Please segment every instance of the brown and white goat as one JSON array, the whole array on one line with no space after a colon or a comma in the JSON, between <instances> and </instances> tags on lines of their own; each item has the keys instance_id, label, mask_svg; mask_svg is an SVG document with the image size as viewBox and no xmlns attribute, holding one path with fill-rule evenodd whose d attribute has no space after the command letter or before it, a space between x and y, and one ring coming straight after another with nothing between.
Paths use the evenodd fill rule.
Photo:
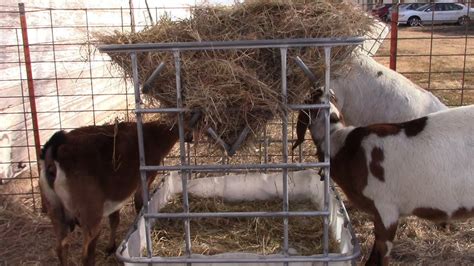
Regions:
<instances>
[{"instance_id":1,"label":"brown and white goat","mask_svg":"<svg viewBox=\"0 0 474 266\"><path fill-rule=\"evenodd\" d=\"M142 201L137 131L136 122L123 122L115 125L91 126L75 129L67 133L63 131L56 132L43 147L40 162L41 166L40 185L46 198L47 210L57 237L57 254L62 265L67 264L67 253L68 249L67 236L77 224L81 227L83 234L82 260L84 265L93 265L95 261L95 248L100 230L100 225L102 218L108 216L111 229L111 233L106 252L112 253L116 248L115 237L120 218L119 211L134 192L135 206L137 213L143 205ZM146 165L158 165L179 139L178 126L172 128L158 122L143 123L143 131ZM148 172L148 187L153 180L155 173Z\"/></svg>"},{"instance_id":2,"label":"brown and white goat","mask_svg":"<svg viewBox=\"0 0 474 266\"><path fill-rule=\"evenodd\" d=\"M356 207L372 215L374 224L375 240L371 254L367 262L368 265L387 265L390 252L400 217L412 215L438 222L470 217L474 216L474 106L460 107L434 113L408 122L389 124L377 124L360 127L346 127L339 111L331 102L330 119L330 175ZM310 130L313 140L320 150L325 149L324 140L325 132L323 111L312 111ZM317 94L322 97L322 89Z\"/></svg>"}]
</instances>

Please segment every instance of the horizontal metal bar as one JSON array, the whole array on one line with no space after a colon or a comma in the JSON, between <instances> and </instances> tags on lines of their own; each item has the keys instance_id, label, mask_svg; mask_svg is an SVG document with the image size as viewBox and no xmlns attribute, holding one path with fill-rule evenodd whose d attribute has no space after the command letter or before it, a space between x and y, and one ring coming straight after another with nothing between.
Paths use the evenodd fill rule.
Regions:
<instances>
[{"instance_id":1,"label":"horizontal metal bar","mask_svg":"<svg viewBox=\"0 0 474 266\"><path fill-rule=\"evenodd\" d=\"M290 212L292 211L285 212L280 212L219 212L185 213L154 213L144 214L144 218L156 218L160 219L167 218L191 218L195 219L200 218L240 218L263 217L271 218L282 217L302 217L323 216L327 216L331 213L328 211L308 211Z\"/></svg>"},{"instance_id":2,"label":"horizontal metal bar","mask_svg":"<svg viewBox=\"0 0 474 266\"><path fill-rule=\"evenodd\" d=\"M366 39L361 37L348 37L346 38L309 38L287 39L257 40L218 41L190 42L166 43L147 43L133 44L111 45L99 45L98 48L101 52L129 52L133 51L137 52L154 51L173 51L196 50L232 49L247 49L270 48L300 47L317 46L329 46L354 45L359 45Z\"/></svg>"},{"instance_id":3,"label":"horizontal metal bar","mask_svg":"<svg viewBox=\"0 0 474 266\"><path fill-rule=\"evenodd\" d=\"M326 108L330 108L330 104L289 104L288 107L289 108L293 110L308 109L313 109Z\"/></svg>"},{"instance_id":4,"label":"horizontal metal bar","mask_svg":"<svg viewBox=\"0 0 474 266\"><path fill-rule=\"evenodd\" d=\"M133 112L138 113L177 113L191 111L191 109L185 108L149 108L145 109L137 109Z\"/></svg>"},{"instance_id":5,"label":"horizontal metal bar","mask_svg":"<svg viewBox=\"0 0 474 266\"><path fill-rule=\"evenodd\" d=\"M140 170L145 171L160 171L164 170L169 171L186 170L196 171L219 170L244 169L290 169L288 168L296 169L300 168L323 167L329 167L329 163L323 162L316 162L312 163L285 163L263 164L249 164L231 165L227 164L219 165L188 165L162 166L144 166L140 167Z\"/></svg>"},{"instance_id":6,"label":"horizontal metal bar","mask_svg":"<svg viewBox=\"0 0 474 266\"><path fill-rule=\"evenodd\" d=\"M150 258L140 257L132 257L130 258L122 256L118 251L116 254L121 261L129 263L234 263L270 263L293 262L330 262L349 261L355 259L360 256L360 251L349 254L342 254L338 255L330 254L328 256L320 255L304 256L272 257L261 255L255 258L246 258L241 256L220 258L212 257L199 258L187 257L154 257Z\"/></svg>"},{"instance_id":7,"label":"horizontal metal bar","mask_svg":"<svg viewBox=\"0 0 474 266\"><path fill-rule=\"evenodd\" d=\"M38 195L41 193L37 192L26 192L24 193L0 193L0 196L27 196Z\"/></svg>"}]
</instances>

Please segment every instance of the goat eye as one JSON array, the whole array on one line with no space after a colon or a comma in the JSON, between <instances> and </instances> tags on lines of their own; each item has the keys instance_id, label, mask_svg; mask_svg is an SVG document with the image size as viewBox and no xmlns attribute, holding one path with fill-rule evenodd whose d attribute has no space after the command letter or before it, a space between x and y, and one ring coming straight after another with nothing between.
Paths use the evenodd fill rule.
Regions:
<instances>
[{"instance_id":1,"label":"goat eye","mask_svg":"<svg viewBox=\"0 0 474 266\"><path fill-rule=\"evenodd\" d=\"M340 120L337 114L335 113L331 113L330 118L330 123L336 123L340 121Z\"/></svg>"}]
</instances>

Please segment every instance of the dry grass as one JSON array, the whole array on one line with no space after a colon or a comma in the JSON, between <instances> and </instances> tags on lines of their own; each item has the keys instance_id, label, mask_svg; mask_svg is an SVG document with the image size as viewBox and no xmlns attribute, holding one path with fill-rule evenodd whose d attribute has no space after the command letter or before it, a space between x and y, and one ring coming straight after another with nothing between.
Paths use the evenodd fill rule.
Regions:
<instances>
[{"instance_id":1,"label":"dry grass","mask_svg":"<svg viewBox=\"0 0 474 266\"><path fill-rule=\"evenodd\" d=\"M451 229L445 229L429 221L420 219L415 217L409 217L400 220L398 229L391 255L391 263L398 265L474 265L474 218L464 221L458 221L454 222L450 225ZM373 224L370 220L370 216L355 209L349 208L349 215L357 235L362 247L362 255L359 259L360 262L367 260L370 254L372 247L374 238L373 231Z\"/></svg>"},{"instance_id":2,"label":"dry grass","mask_svg":"<svg viewBox=\"0 0 474 266\"><path fill-rule=\"evenodd\" d=\"M277 254L282 252L283 218L203 218L190 220L192 252L196 254L213 255L228 252L248 252L262 255ZM319 217L294 217L289 219L289 246L298 251L298 255L322 254L323 250L323 219ZM221 199L215 198L203 199L205 198L190 197L190 212L240 212L263 211L282 211L282 199L263 201L233 202L226 202ZM178 222L174 219L158 220L152 234L155 256L162 256L167 257L184 255L184 227L183 222ZM295 201L290 203L290 211L304 211L317 210L318 208L308 201ZM182 212L182 197L178 196L160 211L173 213ZM330 252L338 252L338 243L330 237Z\"/></svg>"},{"instance_id":3,"label":"dry grass","mask_svg":"<svg viewBox=\"0 0 474 266\"><path fill-rule=\"evenodd\" d=\"M55 251L56 239L50 221L45 215L32 211L31 198L24 198L8 196L0 196L0 265L58 265L58 260ZM103 219L103 229L97 245L96 254L96 261L97 265L120 265L121 263L113 256L107 256L105 252L108 239L109 231L107 220ZM76 227L76 230L69 237L70 248L69 249L69 265L81 265L81 258L82 236L80 229ZM124 237L135 217L135 213L132 204L129 204L121 210L121 223L118 229L118 235L117 240L119 244ZM30 188L29 181L20 182L16 180L0 187L0 193L4 194L8 193L29 192Z\"/></svg>"},{"instance_id":4,"label":"dry grass","mask_svg":"<svg viewBox=\"0 0 474 266\"><path fill-rule=\"evenodd\" d=\"M472 24L466 27L454 25L449 25L435 26L431 35L431 26L410 28L412 27L400 27L399 31L397 71L401 73L422 87L431 91L448 105L453 106L474 104L474 27ZM377 55L377 61L385 65L389 66L389 60L390 40L385 40ZM430 60L430 50L433 56ZM433 40L430 39L433 34Z\"/></svg>"}]
</instances>

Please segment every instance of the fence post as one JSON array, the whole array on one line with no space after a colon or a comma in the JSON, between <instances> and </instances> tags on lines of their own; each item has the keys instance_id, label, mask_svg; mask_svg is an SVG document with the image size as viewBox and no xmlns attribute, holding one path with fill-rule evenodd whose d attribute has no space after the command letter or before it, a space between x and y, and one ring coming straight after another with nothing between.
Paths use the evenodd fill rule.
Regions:
<instances>
[{"instance_id":1,"label":"fence post","mask_svg":"<svg viewBox=\"0 0 474 266\"><path fill-rule=\"evenodd\" d=\"M395 71L396 71L397 59L397 55L398 33L398 16L399 6L398 1L395 0L393 1L394 5L392 10L391 19L391 27L390 48L390 68Z\"/></svg>"},{"instance_id":2,"label":"fence post","mask_svg":"<svg viewBox=\"0 0 474 266\"><path fill-rule=\"evenodd\" d=\"M21 27L22 35L23 46L25 61L25 65L27 77L28 89L29 100L31 112L34 138L35 150L36 156L36 160L39 161L41 152L39 130L37 113L35 91L32 72L30 52L29 45L28 37L27 26L24 3L19 3L19 10ZM41 202L41 206L42 212L46 212L45 205L43 199L43 194L40 187ZM38 174L40 173L39 164L37 163L38 170Z\"/></svg>"}]
</instances>

